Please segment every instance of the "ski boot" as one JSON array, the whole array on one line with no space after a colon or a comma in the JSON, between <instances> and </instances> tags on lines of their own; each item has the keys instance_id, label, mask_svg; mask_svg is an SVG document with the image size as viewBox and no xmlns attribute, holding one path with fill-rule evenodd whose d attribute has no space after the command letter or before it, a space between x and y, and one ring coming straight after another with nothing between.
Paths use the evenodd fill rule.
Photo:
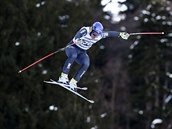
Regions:
<instances>
[{"instance_id":1,"label":"ski boot","mask_svg":"<svg viewBox=\"0 0 172 129\"><path fill-rule=\"evenodd\" d=\"M57 82L60 83L67 85L69 85L69 81L68 76L67 74L61 73L61 75L58 80Z\"/></svg>"},{"instance_id":2,"label":"ski boot","mask_svg":"<svg viewBox=\"0 0 172 129\"><path fill-rule=\"evenodd\" d=\"M77 81L73 78L72 78L69 83L70 88L75 91L77 92Z\"/></svg>"}]
</instances>

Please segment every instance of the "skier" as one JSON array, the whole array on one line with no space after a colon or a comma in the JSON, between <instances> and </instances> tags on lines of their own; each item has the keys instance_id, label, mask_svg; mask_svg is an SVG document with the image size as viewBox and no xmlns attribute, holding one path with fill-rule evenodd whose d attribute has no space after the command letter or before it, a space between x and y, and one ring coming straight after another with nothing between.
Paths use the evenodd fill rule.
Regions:
<instances>
[{"instance_id":1,"label":"skier","mask_svg":"<svg viewBox=\"0 0 172 129\"><path fill-rule=\"evenodd\" d=\"M103 38L112 37L120 37L124 39L128 39L129 35L129 34L125 32L107 31L103 31L103 26L100 22L96 22L91 26L87 27L83 27L78 31L74 37L69 43L69 44L73 44L72 45L66 48L65 51L68 58L67 59L64 64L63 69L58 81L60 83L67 84L74 91L77 86L77 84L81 78L87 70L90 64L89 56L87 54L87 50L94 44ZM73 78L69 81L68 76L70 69L75 60L80 66L81 66L79 70L74 74Z\"/></svg>"}]
</instances>

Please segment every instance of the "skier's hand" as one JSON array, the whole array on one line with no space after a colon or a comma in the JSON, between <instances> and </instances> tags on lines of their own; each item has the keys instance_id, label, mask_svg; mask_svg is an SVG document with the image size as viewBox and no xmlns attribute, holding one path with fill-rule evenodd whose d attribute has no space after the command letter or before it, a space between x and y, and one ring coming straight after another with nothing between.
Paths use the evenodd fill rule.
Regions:
<instances>
[{"instance_id":1,"label":"skier's hand","mask_svg":"<svg viewBox=\"0 0 172 129\"><path fill-rule=\"evenodd\" d=\"M78 38L76 39L75 39L72 41L76 44L81 44L83 42L82 39Z\"/></svg>"},{"instance_id":2,"label":"skier's hand","mask_svg":"<svg viewBox=\"0 0 172 129\"><path fill-rule=\"evenodd\" d=\"M130 35L126 32L120 32L120 37L123 39L127 40L128 39Z\"/></svg>"}]
</instances>

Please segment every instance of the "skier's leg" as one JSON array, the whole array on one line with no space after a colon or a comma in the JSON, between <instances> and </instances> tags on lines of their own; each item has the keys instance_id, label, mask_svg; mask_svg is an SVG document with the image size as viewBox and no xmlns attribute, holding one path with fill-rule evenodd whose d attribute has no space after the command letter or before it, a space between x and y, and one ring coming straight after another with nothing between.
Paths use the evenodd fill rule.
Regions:
<instances>
[{"instance_id":1,"label":"skier's leg","mask_svg":"<svg viewBox=\"0 0 172 129\"><path fill-rule=\"evenodd\" d=\"M59 78L58 82L67 83L69 82L68 77L69 72L72 65L75 60L76 60L77 56L77 48L76 48L72 46L71 46L67 48L66 49L65 51L68 58L67 59L65 62L64 67L63 65L63 70L60 77Z\"/></svg>"},{"instance_id":2,"label":"skier's leg","mask_svg":"<svg viewBox=\"0 0 172 129\"><path fill-rule=\"evenodd\" d=\"M87 56L86 52L83 52L79 54L76 60L77 63L81 65L80 69L78 70L70 81L69 83L71 88L71 89L75 89L76 86L77 88L77 83L81 78L87 70L89 66L90 62L88 55Z\"/></svg>"},{"instance_id":3,"label":"skier's leg","mask_svg":"<svg viewBox=\"0 0 172 129\"><path fill-rule=\"evenodd\" d=\"M77 63L81 65L80 69L76 72L74 76L71 80L71 82L77 83L81 78L87 70L90 64L90 60L88 55L87 54L85 50L84 52L80 53L77 58L76 61Z\"/></svg>"},{"instance_id":4,"label":"skier's leg","mask_svg":"<svg viewBox=\"0 0 172 129\"><path fill-rule=\"evenodd\" d=\"M68 58L67 59L65 62L64 66L63 67L63 73L68 74L69 74L70 69L73 63L76 59L78 55L77 52L77 48L76 48L72 46L67 48L66 49L65 51Z\"/></svg>"}]
</instances>

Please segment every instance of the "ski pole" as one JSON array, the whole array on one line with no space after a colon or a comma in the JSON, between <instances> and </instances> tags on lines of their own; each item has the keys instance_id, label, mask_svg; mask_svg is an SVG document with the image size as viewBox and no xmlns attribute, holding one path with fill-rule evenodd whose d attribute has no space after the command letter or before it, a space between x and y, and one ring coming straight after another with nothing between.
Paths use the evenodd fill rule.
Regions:
<instances>
[{"instance_id":1,"label":"ski pole","mask_svg":"<svg viewBox=\"0 0 172 129\"><path fill-rule=\"evenodd\" d=\"M164 34L164 32L140 32L136 33L129 33L130 36L135 35L152 35L159 34L157 35L161 34Z\"/></svg>"},{"instance_id":2,"label":"ski pole","mask_svg":"<svg viewBox=\"0 0 172 129\"><path fill-rule=\"evenodd\" d=\"M75 43L70 44L65 47L61 48L56 51L49 54L45 56L33 63L27 66L21 70L20 69L18 73L22 73L24 71L28 69L34 65L38 64L39 63L49 57L52 56L57 53L63 51L68 47L74 44Z\"/></svg>"}]
</instances>

